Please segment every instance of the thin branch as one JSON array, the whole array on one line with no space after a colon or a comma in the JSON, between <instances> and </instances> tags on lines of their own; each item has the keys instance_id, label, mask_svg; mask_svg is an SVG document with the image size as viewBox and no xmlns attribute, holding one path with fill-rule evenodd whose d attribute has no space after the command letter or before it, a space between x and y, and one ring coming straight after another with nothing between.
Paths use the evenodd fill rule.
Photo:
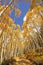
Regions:
<instances>
[{"instance_id":1,"label":"thin branch","mask_svg":"<svg viewBox=\"0 0 43 65\"><path fill-rule=\"evenodd\" d=\"M0 12L0 16L6 11L11 4L12 4L13 0L11 0L7 6Z\"/></svg>"}]
</instances>

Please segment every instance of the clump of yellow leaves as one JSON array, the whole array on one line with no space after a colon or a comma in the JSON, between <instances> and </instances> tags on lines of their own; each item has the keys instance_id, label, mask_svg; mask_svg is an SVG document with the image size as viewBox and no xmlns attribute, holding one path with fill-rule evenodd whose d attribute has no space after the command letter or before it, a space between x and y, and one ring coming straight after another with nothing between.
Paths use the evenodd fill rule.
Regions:
<instances>
[{"instance_id":1,"label":"clump of yellow leaves","mask_svg":"<svg viewBox=\"0 0 43 65\"><path fill-rule=\"evenodd\" d=\"M28 52L33 51L34 51L38 48L43 47L43 39L42 34L43 32L41 34L41 26L43 31L43 27L42 28L43 24L43 16L41 15L43 15L42 11L43 11L43 7L39 6L36 7L35 7L31 10L33 11L28 11L26 14L24 22L22 28L23 26L24 33L23 31L23 36L26 38L25 41L27 45L26 46L28 46L24 48L27 48ZM27 43L28 43L29 44L27 44ZM39 45L39 43L40 43L40 44ZM27 52L27 51L26 50L26 52ZM42 13L42 14L41 14L41 13Z\"/></svg>"},{"instance_id":2,"label":"clump of yellow leaves","mask_svg":"<svg viewBox=\"0 0 43 65\"><path fill-rule=\"evenodd\" d=\"M20 9L16 8L15 10L15 14L16 16L20 16L21 12Z\"/></svg>"},{"instance_id":3,"label":"clump of yellow leaves","mask_svg":"<svg viewBox=\"0 0 43 65\"><path fill-rule=\"evenodd\" d=\"M11 14L11 11L9 6L6 11L7 14Z\"/></svg>"}]
</instances>

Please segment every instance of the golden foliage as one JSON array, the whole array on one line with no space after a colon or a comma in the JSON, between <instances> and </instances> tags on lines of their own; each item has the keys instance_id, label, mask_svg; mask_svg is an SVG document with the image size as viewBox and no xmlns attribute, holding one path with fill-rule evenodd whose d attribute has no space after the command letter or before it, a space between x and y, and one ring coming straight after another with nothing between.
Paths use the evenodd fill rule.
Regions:
<instances>
[{"instance_id":1,"label":"golden foliage","mask_svg":"<svg viewBox=\"0 0 43 65\"><path fill-rule=\"evenodd\" d=\"M42 4L42 0L32 0L30 7L30 9L32 9L38 5Z\"/></svg>"},{"instance_id":2,"label":"golden foliage","mask_svg":"<svg viewBox=\"0 0 43 65\"><path fill-rule=\"evenodd\" d=\"M10 7L8 7L5 13L7 14L11 14L11 12Z\"/></svg>"},{"instance_id":3,"label":"golden foliage","mask_svg":"<svg viewBox=\"0 0 43 65\"><path fill-rule=\"evenodd\" d=\"M20 9L16 8L18 9L15 9L15 14L16 16L20 16L21 12Z\"/></svg>"},{"instance_id":4,"label":"golden foliage","mask_svg":"<svg viewBox=\"0 0 43 65\"><path fill-rule=\"evenodd\" d=\"M1 12L5 7L5 4L3 7L1 4L0 9Z\"/></svg>"},{"instance_id":5,"label":"golden foliage","mask_svg":"<svg viewBox=\"0 0 43 65\"><path fill-rule=\"evenodd\" d=\"M38 64L43 61L43 40L42 36L41 36L43 32L41 34L41 26L43 30L42 24L43 26L43 17L42 10L43 12L43 7L39 6L38 6L36 7L35 7L30 11L27 12L26 17L26 21L24 21L23 26L21 27L23 27L21 31L19 23L18 25L14 24L13 20L6 14L4 12L3 14L0 18L1 22L0 23L0 63L1 63L5 60L9 60L12 59L10 60L14 59L15 60L11 62L13 62L13 64L20 65L34 65ZM17 16L20 16L21 12L19 9L16 9L15 12ZM7 12L9 11L10 14L10 9L8 9ZM15 29L16 28L18 29Z\"/></svg>"}]
</instances>

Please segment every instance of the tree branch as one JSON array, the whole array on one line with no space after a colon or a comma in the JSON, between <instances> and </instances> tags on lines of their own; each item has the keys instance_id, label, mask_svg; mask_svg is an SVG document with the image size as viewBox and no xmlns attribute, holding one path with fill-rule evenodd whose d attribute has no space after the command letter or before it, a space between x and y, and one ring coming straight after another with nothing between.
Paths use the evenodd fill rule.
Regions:
<instances>
[{"instance_id":1,"label":"tree branch","mask_svg":"<svg viewBox=\"0 0 43 65\"><path fill-rule=\"evenodd\" d=\"M0 16L6 11L11 4L12 4L13 0L11 0L7 6L0 12Z\"/></svg>"}]
</instances>

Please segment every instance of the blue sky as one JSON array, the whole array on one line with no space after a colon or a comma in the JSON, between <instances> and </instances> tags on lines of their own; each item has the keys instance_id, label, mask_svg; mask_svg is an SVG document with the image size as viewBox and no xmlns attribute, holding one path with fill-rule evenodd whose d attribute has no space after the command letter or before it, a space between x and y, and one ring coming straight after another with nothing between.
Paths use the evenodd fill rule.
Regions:
<instances>
[{"instance_id":1,"label":"blue sky","mask_svg":"<svg viewBox=\"0 0 43 65\"><path fill-rule=\"evenodd\" d=\"M30 5L30 3L27 3L20 1L17 7L22 11L21 15L18 17L15 16L14 11L12 11L11 15L10 13L11 18L13 18L15 24L20 24L21 27L23 23L23 19L26 14L26 13L29 9Z\"/></svg>"}]
</instances>

